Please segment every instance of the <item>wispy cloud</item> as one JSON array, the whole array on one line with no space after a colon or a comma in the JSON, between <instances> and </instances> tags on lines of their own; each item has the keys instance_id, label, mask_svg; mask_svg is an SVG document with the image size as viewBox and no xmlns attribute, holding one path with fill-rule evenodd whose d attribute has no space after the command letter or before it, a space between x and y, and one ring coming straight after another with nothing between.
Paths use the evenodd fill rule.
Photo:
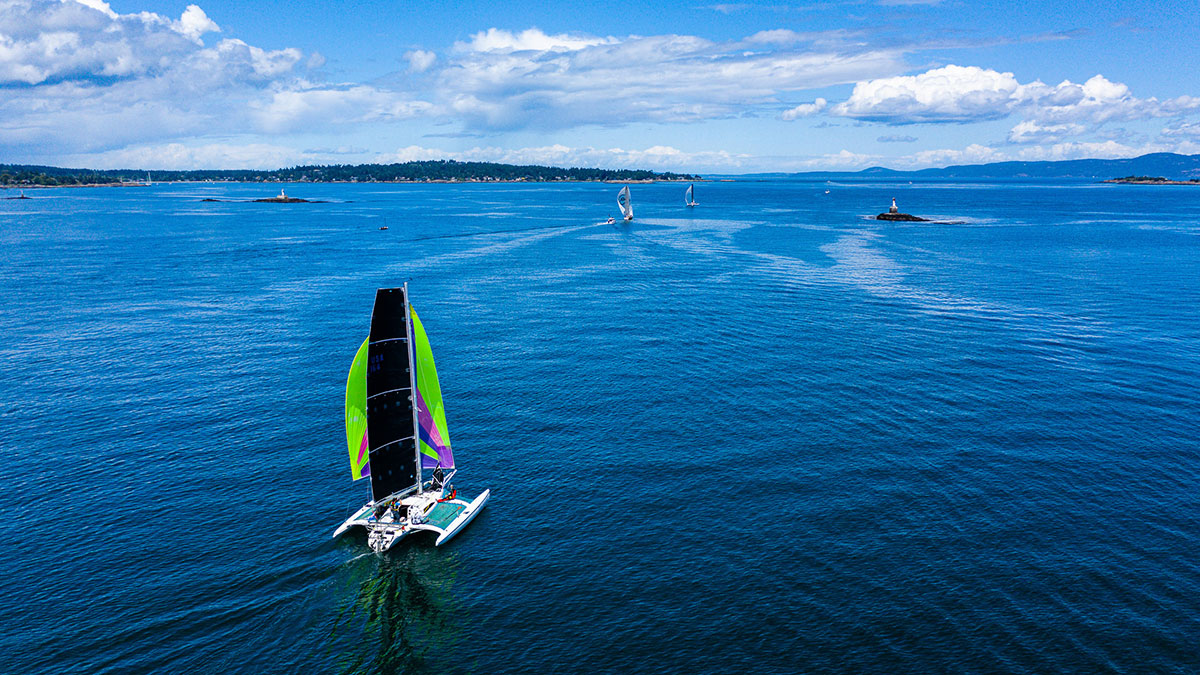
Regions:
<instances>
[{"instance_id":1,"label":"wispy cloud","mask_svg":"<svg viewBox=\"0 0 1200 675\"><path fill-rule=\"evenodd\" d=\"M718 151L687 152L670 146L653 146L641 149L623 148L573 147L560 144L553 144L539 147L507 148L492 146L478 146L467 150L453 151L413 145L377 156L374 160L384 162L400 162L433 159L453 159L461 161L481 161L559 166L581 166L616 169L634 167L668 171L729 170L753 165L755 158L749 155Z\"/></svg>"},{"instance_id":2,"label":"wispy cloud","mask_svg":"<svg viewBox=\"0 0 1200 675\"><path fill-rule=\"evenodd\" d=\"M401 96L364 85L340 87L312 86L302 82L285 89L272 92L267 99L254 101L250 107L250 117L256 128L269 133L277 133L308 128L332 121L343 124L403 120L428 114L433 108L432 104L421 101L406 100Z\"/></svg>"},{"instance_id":3,"label":"wispy cloud","mask_svg":"<svg viewBox=\"0 0 1200 675\"><path fill-rule=\"evenodd\" d=\"M555 34L547 34L535 27L516 33L504 29L490 28L474 34L469 41L456 43L455 50L462 52L493 52L500 53L523 52L569 52L604 44L615 44L617 40L611 37L604 38L585 35Z\"/></svg>"},{"instance_id":4,"label":"wispy cloud","mask_svg":"<svg viewBox=\"0 0 1200 675\"><path fill-rule=\"evenodd\" d=\"M1091 142L1072 141L1022 147L1014 151L974 144L960 149L944 149L921 151L888 161L890 167L900 169L916 169L954 165L1020 160L1025 161L1052 161L1091 158L1113 159L1137 157L1148 153L1163 152L1194 153L1200 148L1196 143L1188 141L1172 143L1149 143L1133 144L1110 140Z\"/></svg>"},{"instance_id":5,"label":"wispy cloud","mask_svg":"<svg viewBox=\"0 0 1200 675\"><path fill-rule=\"evenodd\" d=\"M731 15L754 11L778 13L785 13L793 10L794 8L781 4L736 3L717 3L705 7L706 9L727 15Z\"/></svg>"},{"instance_id":6,"label":"wispy cloud","mask_svg":"<svg viewBox=\"0 0 1200 675\"><path fill-rule=\"evenodd\" d=\"M1054 143L1066 138L1080 135L1086 132L1087 128L1077 123L1051 124L1044 124L1031 120L1025 120L1013 127L1008 136L1009 142L1022 144L1041 143Z\"/></svg>"},{"instance_id":7,"label":"wispy cloud","mask_svg":"<svg viewBox=\"0 0 1200 675\"><path fill-rule=\"evenodd\" d=\"M638 122L690 122L739 116L756 106L771 105L788 93L852 82L881 73L898 72L904 67L900 52L842 45L838 49L814 46L812 38L785 31L755 34L747 40L716 42L689 35L630 36L625 38L547 35L533 28L518 35L492 29L459 44L439 70L438 102L446 113L472 129L563 128L584 125L610 126ZM749 41L758 48L746 49Z\"/></svg>"},{"instance_id":8,"label":"wispy cloud","mask_svg":"<svg viewBox=\"0 0 1200 675\"><path fill-rule=\"evenodd\" d=\"M406 53L405 57L408 61L410 65L409 69L413 72L423 72L429 69L436 61L436 54L430 51L422 50L414 50Z\"/></svg>"},{"instance_id":9,"label":"wispy cloud","mask_svg":"<svg viewBox=\"0 0 1200 675\"><path fill-rule=\"evenodd\" d=\"M846 149L813 156L762 156L718 150L688 151L668 146L633 148L583 146L576 147L560 144L515 148L479 146L463 150L411 145L380 153L365 148L348 146L299 150L285 145L268 143L171 143L139 145L95 153L64 155L64 161L70 165L109 168L185 169L216 168L272 169L300 164L359 162L385 163L424 160L482 161L559 166L582 166L618 169L635 167L664 171L711 173L734 173L770 171L805 171L856 170L878 165L904 170L1015 160L1049 160L1134 157L1152 152L1200 153L1200 143L1191 137L1156 143L1125 143L1113 140L1090 142L1065 142L1006 149L974 144L961 148L923 150L900 156L885 156Z\"/></svg>"},{"instance_id":10,"label":"wispy cloud","mask_svg":"<svg viewBox=\"0 0 1200 675\"><path fill-rule=\"evenodd\" d=\"M103 168L122 168L135 167L166 170L179 170L220 167L225 168L270 169L300 164L355 161L385 163L430 160L480 161L569 167L580 166L617 169L634 167L666 171L730 171L758 169L760 159L750 155L719 151L685 151L669 146L653 146L642 148L595 147L591 146L575 147L559 144L513 148L482 146L461 150L411 145L386 152L372 152L364 148L350 146L298 150L279 143L168 143L140 145L94 153L70 155L66 158L75 165Z\"/></svg>"},{"instance_id":11,"label":"wispy cloud","mask_svg":"<svg viewBox=\"0 0 1200 675\"><path fill-rule=\"evenodd\" d=\"M196 145L180 143L140 145L94 153L63 156L65 160L72 165L93 167L102 169L139 168L154 170L183 170L207 168L232 168L270 170L318 161L328 157L350 153L336 149L314 150L299 150L281 145L266 143L213 143Z\"/></svg>"},{"instance_id":12,"label":"wispy cloud","mask_svg":"<svg viewBox=\"0 0 1200 675\"><path fill-rule=\"evenodd\" d=\"M978 144L970 144L966 148L958 149L941 149L920 151L898 160L894 168L910 169L961 164L974 164L1003 161L1009 158L1004 153L993 148Z\"/></svg>"},{"instance_id":13,"label":"wispy cloud","mask_svg":"<svg viewBox=\"0 0 1200 675\"><path fill-rule=\"evenodd\" d=\"M1136 157L1147 153L1167 151L1163 146L1155 145L1132 146L1110 140L1101 142L1067 142L1024 148L1018 152L1018 159L1036 161L1049 161L1091 158L1115 159Z\"/></svg>"},{"instance_id":14,"label":"wispy cloud","mask_svg":"<svg viewBox=\"0 0 1200 675\"><path fill-rule=\"evenodd\" d=\"M1200 123L1194 122L1178 122L1163 129L1161 133L1166 138L1200 139Z\"/></svg>"}]
</instances>

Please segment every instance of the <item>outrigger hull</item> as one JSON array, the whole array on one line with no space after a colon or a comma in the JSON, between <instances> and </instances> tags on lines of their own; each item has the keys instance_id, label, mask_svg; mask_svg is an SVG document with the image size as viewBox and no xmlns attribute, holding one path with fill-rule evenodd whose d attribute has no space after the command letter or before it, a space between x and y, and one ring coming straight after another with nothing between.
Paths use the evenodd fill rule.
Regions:
<instances>
[{"instance_id":1,"label":"outrigger hull","mask_svg":"<svg viewBox=\"0 0 1200 675\"><path fill-rule=\"evenodd\" d=\"M482 509L490 497L490 490L486 490L467 504L465 508L451 523L441 530L434 546L439 546L447 542L470 523ZM454 500L461 503L461 500Z\"/></svg>"},{"instance_id":2,"label":"outrigger hull","mask_svg":"<svg viewBox=\"0 0 1200 675\"><path fill-rule=\"evenodd\" d=\"M337 538L355 526L369 527L370 519L376 506L372 503L368 503L338 527L332 537Z\"/></svg>"},{"instance_id":3,"label":"outrigger hull","mask_svg":"<svg viewBox=\"0 0 1200 675\"><path fill-rule=\"evenodd\" d=\"M471 501L455 498L435 499L427 494L405 500L403 506L420 505L421 499L432 503L419 522L412 522L406 512L397 516L394 509L390 508L380 516L376 517L377 504L368 503L338 527L332 535L335 539L355 527L362 527L367 531L369 546L378 553L386 552L407 535L421 531L429 531L439 534L434 546L439 546L449 541L472 521L483 508L490 496L490 490L486 490Z\"/></svg>"}]
</instances>

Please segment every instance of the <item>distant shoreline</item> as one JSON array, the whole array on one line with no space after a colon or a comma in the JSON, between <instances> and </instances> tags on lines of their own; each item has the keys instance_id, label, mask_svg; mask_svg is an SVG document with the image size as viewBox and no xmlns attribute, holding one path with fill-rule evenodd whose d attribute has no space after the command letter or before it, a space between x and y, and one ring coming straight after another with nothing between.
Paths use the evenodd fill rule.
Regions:
<instances>
[{"instance_id":1,"label":"distant shoreline","mask_svg":"<svg viewBox=\"0 0 1200 675\"><path fill-rule=\"evenodd\" d=\"M96 170L32 165L0 164L0 185L23 187L35 185L51 186L142 185L149 183L199 182L224 183L405 183L634 182L681 181L698 179L698 175L642 169L606 169L575 167L566 168L535 165L515 165L487 162L461 162L450 160L429 160L389 164L330 165L306 165L267 170L229 169L166 170L124 169Z\"/></svg>"},{"instance_id":2,"label":"distant shoreline","mask_svg":"<svg viewBox=\"0 0 1200 675\"><path fill-rule=\"evenodd\" d=\"M18 190L41 189L83 188L104 187L147 187L149 184L134 182L122 182L120 183L98 183L78 184L56 185L27 184L20 184L0 185L0 188Z\"/></svg>"},{"instance_id":3,"label":"distant shoreline","mask_svg":"<svg viewBox=\"0 0 1200 675\"><path fill-rule=\"evenodd\" d=\"M1129 176L1127 177L1109 179L1101 182L1107 183L1118 184L1147 185L1200 185L1200 180L1172 180L1161 177L1141 176Z\"/></svg>"},{"instance_id":4,"label":"distant shoreline","mask_svg":"<svg viewBox=\"0 0 1200 675\"><path fill-rule=\"evenodd\" d=\"M714 182L710 179L697 179L666 178L662 179L598 180L525 180L503 179L462 179L458 180L444 179L380 181L288 181L284 180L264 181L209 180L191 181L181 180L159 181L154 184L209 185L233 184L238 185L276 185L280 184L293 185L342 185L355 184L378 185L433 184L509 184L530 183L534 184L565 183L642 184L696 182ZM149 187L153 184L142 182L119 182L58 185L20 184L0 185L0 189L46 189L112 187Z\"/></svg>"}]
</instances>

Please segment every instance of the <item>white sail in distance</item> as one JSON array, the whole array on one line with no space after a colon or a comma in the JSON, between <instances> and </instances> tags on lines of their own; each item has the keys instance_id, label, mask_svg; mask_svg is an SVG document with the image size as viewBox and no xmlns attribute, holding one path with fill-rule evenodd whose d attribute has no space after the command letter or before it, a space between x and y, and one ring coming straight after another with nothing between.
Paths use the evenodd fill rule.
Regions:
<instances>
[{"instance_id":1,"label":"white sail in distance","mask_svg":"<svg viewBox=\"0 0 1200 675\"><path fill-rule=\"evenodd\" d=\"M618 195L618 204L621 210L624 220L629 221L633 219L633 212L630 195L630 191L628 186L624 186Z\"/></svg>"}]
</instances>

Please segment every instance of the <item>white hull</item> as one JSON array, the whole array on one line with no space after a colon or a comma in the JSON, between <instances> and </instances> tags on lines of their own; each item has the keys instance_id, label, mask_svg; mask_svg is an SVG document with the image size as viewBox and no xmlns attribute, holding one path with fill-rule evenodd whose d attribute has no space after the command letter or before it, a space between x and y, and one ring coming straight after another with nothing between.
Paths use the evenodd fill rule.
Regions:
<instances>
[{"instance_id":1,"label":"white hull","mask_svg":"<svg viewBox=\"0 0 1200 675\"><path fill-rule=\"evenodd\" d=\"M462 529L466 527L482 509L490 497L490 489L485 491L469 503L459 516L446 527L436 531L440 531L440 534L434 545L439 546L447 542ZM461 500L455 500L461 503Z\"/></svg>"},{"instance_id":2,"label":"white hull","mask_svg":"<svg viewBox=\"0 0 1200 675\"><path fill-rule=\"evenodd\" d=\"M368 503L338 527L333 534L335 539L355 527L366 528L369 546L378 553L386 552L406 536L415 532L428 531L437 533L436 547L446 543L470 523L482 509L490 497L490 490L486 490L470 502L456 498L445 498L441 492L429 491L405 498L376 518L377 503Z\"/></svg>"}]
</instances>

